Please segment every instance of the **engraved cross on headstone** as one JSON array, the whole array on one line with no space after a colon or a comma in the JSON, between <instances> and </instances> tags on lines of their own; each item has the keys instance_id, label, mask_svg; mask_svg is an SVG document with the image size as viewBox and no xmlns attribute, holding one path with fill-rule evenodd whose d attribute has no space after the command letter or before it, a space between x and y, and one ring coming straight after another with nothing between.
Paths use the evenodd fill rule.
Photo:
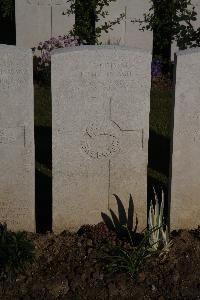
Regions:
<instances>
[{"instance_id":1,"label":"engraved cross on headstone","mask_svg":"<svg viewBox=\"0 0 200 300\"><path fill-rule=\"evenodd\" d=\"M94 121L87 126L83 135L83 139L81 142L81 149L91 158L96 160L107 159L108 161L108 208L109 206L110 195L111 177L111 160L119 153L123 152L124 145L121 140L123 135L127 133L131 134L132 133L138 133L139 139L139 144L141 145L141 149L143 149L144 139L144 129L127 130L129 129L122 129L118 123L113 120L112 113L112 101L110 98L109 109L109 117L104 119L99 122Z\"/></svg>"}]
</instances>

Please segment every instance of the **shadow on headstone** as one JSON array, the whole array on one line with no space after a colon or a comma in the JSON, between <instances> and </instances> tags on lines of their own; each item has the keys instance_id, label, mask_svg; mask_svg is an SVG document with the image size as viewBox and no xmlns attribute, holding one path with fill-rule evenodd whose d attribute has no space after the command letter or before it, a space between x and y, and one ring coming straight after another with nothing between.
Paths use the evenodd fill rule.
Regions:
<instances>
[{"instance_id":1,"label":"shadow on headstone","mask_svg":"<svg viewBox=\"0 0 200 300\"><path fill-rule=\"evenodd\" d=\"M129 231L131 236L134 244L137 244L141 239L141 235L136 232L138 223L137 214L136 217L135 226L133 230L134 212L134 205L132 196L130 195L129 201L128 214L126 214L125 208L120 198L115 194L113 194L115 197L117 202L118 212L118 217L112 209L109 209L111 216L110 218L107 214L106 214L102 212L101 216L104 222L108 229L114 231L118 235L120 239L124 240L125 239L130 239L128 232L129 229ZM126 225L127 225L128 230L125 228L121 226Z\"/></svg>"}]
</instances>

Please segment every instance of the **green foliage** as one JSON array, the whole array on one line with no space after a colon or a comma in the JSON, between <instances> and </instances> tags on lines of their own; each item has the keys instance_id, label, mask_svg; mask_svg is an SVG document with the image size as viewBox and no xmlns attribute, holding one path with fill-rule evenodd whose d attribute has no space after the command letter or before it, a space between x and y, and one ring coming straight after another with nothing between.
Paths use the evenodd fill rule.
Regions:
<instances>
[{"instance_id":1,"label":"green foliage","mask_svg":"<svg viewBox=\"0 0 200 300\"><path fill-rule=\"evenodd\" d=\"M11 18L11 20L14 16L15 4L15 0L0 0L0 19L3 18Z\"/></svg>"},{"instance_id":2,"label":"green foliage","mask_svg":"<svg viewBox=\"0 0 200 300\"><path fill-rule=\"evenodd\" d=\"M120 246L112 247L114 246L109 246L109 251L112 255L107 255L102 257L107 263L106 267L108 272L112 273L117 272L124 272L129 274L133 279L137 275L142 266L147 261L145 260L154 254L165 255L169 252L173 242L169 241L168 228L164 232L163 225L164 194L162 192L162 201L161 206L159 206L158 199L154 189L155 199L155 205L151 204L149 212L148 227L144 231L143 237L140 241L136 247L133 239L134 235L132 235L134 207L133 206L133 200L131 194L129 201L128 218L121 201L119 197L114 194L117 202L119 214L119 220L111 209L110 210L113 221L106 215L102 213L102 217L105 223L108 228L114 231L120 236L124 237L126 232L126 237L128 236L130 245L130 249L126 250ZM135 234L137 227L138 221L136 218L136 225L133 233Z\"/></svg>"},{"instance_id":3,"label":"green foliage","mask_svg":"<svg viewBox=\"0 0 200 300\"><path fill-rule=\"evenodd\" d=\"M11 278L17 274L18 272L22 271L26 263L32 262L34 258L34 247L31 241L27 239L24 232L13 232L8 230L6 224L0 224L0 275L4 278Z\"/></svg>"},{"instance_id":4,"label":"green foliage","mask_svg":"<svg viewBox=\"0 0 200 300\"><path fill-rule=\"evenodd\" d=\"M115 197L117 202L119 218L116 215L112 209L109 209L110 213L111 213L112 219L104 213L101 213L102 218L108 229L114 231L121 238L127 238L127 230L122 226L127 226L128 230L133 236L136 234L138 222L137 215L136 218L136 224L134 230L133 229L134 206L132 196L130 195L129 201L128 216L127 216L123 205L122 202L119 197L115 194L114 195Z\"/></svg>"},{"instance_id":5,"label":"green foliage","mask_svg":"<svg viewBox=\"0 0 200 300\"><path fill-rule=\"evenodd\" d=\"M111 2L115 2L118 0L87 0L89 1L81 0L67 0L70 4L70 8L64 13L69 15L74 14L76 15L76 21L70 34L75 37L79 37L81 44L98 44L98 40L102 32L108 33L108 30L113 29L112 27L116 24L119 24L122 19L124 18L125 14L121 13L115 20L102 22L102 25L96 26L97 22L106 18L110 14L106 9L110 4Z\"/></svg>"},{"instance_id":6,"label":"green foliage","mask_svg":"<svg viewBox=\"0 0 200 300\"><path fill-rule=\"evenodd\" d=\"M131 22L139 22L141 26L140 30L153 30L154 34L154 48L158 48L161 52L165 51L166 47L174 41L176 41L178 46L181 50L188 48L196 47L200 46L200 28L194 29L194 23L197 19L197 14L194 7L191 2L191 0L151 0L152 5L148 13L144 15L144 19L142 20L135 19Z\"/></svg>"},{"instance_id":7,"label":"green foliage","mask_svg":"<svg viewBox=\"0 0 200 300\"><path fill-rule=\"evenodd\" d=\"M140 269L145 262L147 258L151 256L151 249L152 245L149 244L149 240L150 236L155 230L155 229L150 230L152 231L146 231L143 237L138 246L134 248L134 245L128 226L123 226L128 232L130 238L131 250L128 251L124 250L118 246L113 248L114 254L115 255L107 256L103 257L107 259L108 259L109 263L107 264L107 268L108 272L112 273L121 271L127 273L133 278L137 275Z\"/></svg>"}]
</instances>

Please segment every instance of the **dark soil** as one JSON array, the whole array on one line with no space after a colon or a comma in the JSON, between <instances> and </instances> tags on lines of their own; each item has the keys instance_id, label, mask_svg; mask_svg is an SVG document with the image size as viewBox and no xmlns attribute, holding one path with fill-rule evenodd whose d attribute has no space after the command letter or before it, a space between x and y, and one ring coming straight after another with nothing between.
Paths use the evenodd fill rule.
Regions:
<instances>
[{"instance_id":1,"label":"dark soil","mask_svg":"<svg viewBox=\"0 0 200 300\"><path fill-rule=\"evenodd\" d=\"M95 226L84 226L79 229L78 233L73 234L65 231L59 235L51 234L42 235L36 234L28 234L28 237L34 242L36 249L36 261L30 266L12 282L0 282L0 299L21 299L25 300L32 299L63 299L67 300L102 299L132 299L136 300L143 299L154 299L158 300L171 299L200 299L200 228L189 232L181 230L177 232L172 232L173 245L170 252L164 259L158 256L150 257L142 267L135 279L133 279L127 274L120 273L109 274L106 268L104 256L108 254L109 245L120 245L126 249L130 249L128 243L122 241L113 233L107 230L104 224L102 223Z\"/></svg>"}]
</instances>

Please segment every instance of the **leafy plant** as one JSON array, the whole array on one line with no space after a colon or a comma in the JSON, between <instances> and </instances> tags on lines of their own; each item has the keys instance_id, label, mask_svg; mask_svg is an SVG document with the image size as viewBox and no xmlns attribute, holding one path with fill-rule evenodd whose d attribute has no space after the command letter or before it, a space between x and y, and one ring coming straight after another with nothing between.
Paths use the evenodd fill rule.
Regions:
<instances>
[{"instance_id":1,"label":"leafy plant","mask_svg":"<svg viewBox=\"0 0 200 300\"><path fill-rule=\"evenodd\" d=\"M102 32L108 33L110 29L112 30L114 25L119 24L126 14L122 13L115 20L109 21L105 21L102 25L96 26L100 20L104 19L110 14L105 8L109 6L111 2L115 2L118 0L86 0L88 1L82 0L67 0L70 4L70 8L66 10L67 11L62 13L69 15L74 14L76 17L75 23L72 30L69 32L73 36L78 36L83 44L98 44L98 40Z\"/></svg>"},{"instance_id":2,"label":"leafy plant","mask_svg":"<svg viewBox=\"0 0 200 300\"><path fill-rule=\"evenodd\" d=\"M136 223L133 231L133 227L134 207L132 195L131 194L129 200L128 215L126 215L125 209L119 197L115 194L113 194L117 202L119 219L116 215L112 209L109 209L112 219L107 215L105 213L101 213L102 218L108 229L114 231L121 239L129 237L129 235L127 235L127 230L122 226L127 226L127 228L133 237L136 233L138 224L138 219L136 215Z\"/></svg>"},{"instance_id":3,"label":"leafy plant","mask_svg":"<svg viewBox=\"0 0 200 300\"><path fill-rule=\"evenodd\" d=\"M38 46L34 48L32 48L33 52L39 51L40 53L39 60L39 64L41 65L46 64L44 65L49 65L51 61L51 52L56 49L62 48L66 48L70 47L79 46L80 44L78 36L73 38L73 37L66 35L62 35L64 36L53 37L48 40L44 41L45 42L40 42Z\"/></svg>"},{"instance_id":4,"label":"leafy plant","mask_svg":"<svg viewBox=\"0 0 200 300\"><path fill-rule=\"evenodd\" d=\"M162 75L162 64L160 60L161 59L155 59L155 57L152 61L151 68L151 74L153 78L161 77Z\"/></svg>"},{"instance_id":5,"label":"leafy plant","mask_svg":"<svg viewBox=\"0 0 200 300\"><path fill-rule=\"evenodd\" d=\"M15 1L13 0L0 0L0 19L1 17L6 18L10 18L11 20L14 16L15 5Z\"/></svg>"},{"instance_id":6,"label":"leafy plant","mask_svg":"<svg viewBox=\"0 0 200 300\"><path fill-rule=\"evenodd\" d=\"M149 238L152 233L153 235L153 233L155 229L149 230L151 231L146 231L143 238L140 242L138 246L134 248L134 245L128 226L123 226L128 232L128 233L130 240L131 247L132 247L130 251L123 250L123 249L119 247L116 247L113 249L116 255L108 256L103 257L107 259L112 261L107 264L107 270L112 273L121 271L127 273L133 278L136 276L141 267L145 263L146 259L150 257L151 255L151 245L149 245Z\"/></svg>"},{"instance_id":7,"label":"leafy plant","mask_svg":"<svg viewBox=\"0 0 200 300\"><path fill-rule=\"evenodd\" d=\"M151 6L148 13L145 13L143 20L137 19L132 20L133 23L138 22L140 25L140 31L149 30L153 31L154 35L154 52L159 55L167 52L170 59L170 47L173 41L176 41L178 46L181 51L187 48L198 47L200 46L200 27L196 29L193 27L194 23L197 19L197 14L191 0L151 0Z\"/></svg>"},{"instance_id":8,"label":"leafy plant","mask_svg":"<svg viewBox=\"0 0 200 300\"><path fill-rule=\"evenodd\" d=\"M13 232L8 230L6 224L0 224L0 273L3 278L11 278L24 269L25 265L29 263L33 262L34 256L34 247L31 241L27 239L24 232Z\"/></svg>"},{"instance_id":9,"label":"leafy plant","mask_svg":"<svg viewBox=\"0 0 200 300\"><path fill-rule=\"evenodd\" d=\"M72 37L68 35L62 35L64 36L53 37L46 41L42 42L41 41L37 47L32 48L33 53L34 71L34 78L37 83L43 82L41 83L45 84L50 85L51 77L51 52L56 49L63 48L78 46L80 45L80 42L78 37Z\"/></svg>"},{"instance_id":10,"label":"leafy plant","mask_svg":"<svg viewBox=\"0 0 200 300\"><path fill-rule=\"evenodd\" d=\"M171 246L172 246L172 242L169 239L168 227L166 225L164 230L163 218L164 204L164 194L162 190L162 200L160 206L159 203L158 197L157 195L154 188L153 187L155 198L155 204L151 201L149 212L148 221L148 229L151 234L150 233L149 240L149 244L151 245L151 249L152 251L156 251L161 250L161 255L168 252Z\"/></svg>"}]
</instances>

